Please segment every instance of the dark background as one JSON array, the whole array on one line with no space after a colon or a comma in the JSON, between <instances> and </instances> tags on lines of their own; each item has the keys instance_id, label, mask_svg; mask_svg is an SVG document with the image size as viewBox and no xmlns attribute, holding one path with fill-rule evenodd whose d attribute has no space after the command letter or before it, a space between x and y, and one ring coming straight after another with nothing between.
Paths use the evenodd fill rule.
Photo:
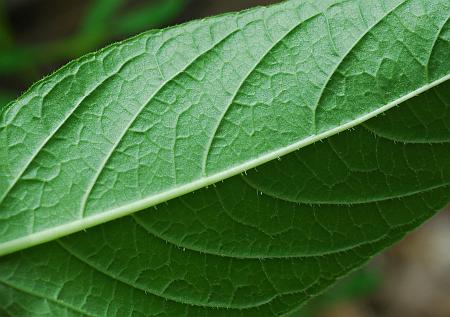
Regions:
<instances>
[{"instance_id":1,"label":"dark background","mask_svg":"<svg viewBox=\"0 0 450 317\"><path fill-rule=\"evenodd\" d=\"M259 5L266 5L278 2L274 0L226 0L222 1L200 0L0 0L0 69L0 86L4 93L16 94L17 91L22 91L46 74L60 67L68 61L113 42L152 28L159 28L225 12L236 11ZM137 21L133 26L124 27L122 20L128 20L134 15Z\"/></svg>"},{"instance_id":2,"label":"dark background","mask_svg":"<svg viewBox=\"0 0 450 317\"><path fill-rule=\"evenodd\" d=\"M158 28L221 13L240 10L258 5L265 5L278 2L274 0L0 0L0 108L22 92L33 83L72 59L116 41L152 28ZM368 266L343 279L334 287L315 299L294 316L323 317L398 317L450 317L450 210L447 209L395 246L373 259Z\"/></svg>"}]
</instances>

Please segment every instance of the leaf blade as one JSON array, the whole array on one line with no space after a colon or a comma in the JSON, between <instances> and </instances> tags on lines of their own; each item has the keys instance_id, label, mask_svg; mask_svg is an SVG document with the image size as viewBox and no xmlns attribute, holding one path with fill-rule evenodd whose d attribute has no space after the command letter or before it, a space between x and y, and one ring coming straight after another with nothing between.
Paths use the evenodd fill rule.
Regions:
<instances>
[{"instance_id":1,"label":"leaf blade","mask_svg":"<svg viewBox=\"0 0 450 317\"><path fill-rule=\"evenodd\" d=\"M3 257L0 261L0 280L1 308L11 315L44 314L74 314L72 308L81 314L97 316L112 315L219 316L273 316L285 314L352 270L426 220L449 201L450 166L446 137L450 131L448 126L435 127L433 115L425 123L411 115L403 122L397 120L425 105L433 110L447 112L448 104L437 98L430 98L431 90L418 97L414 91L409 95L401 95L401 101L410 100L393 111L359 125L354 129L312 144L286 156L280 162L272 161L245 176L235 176L214 187L172 200L155 211L147 210L44 245ZM422 58L434 55L434 73L443 74L448 70L436 56L446 56L448 49L447 33L436 27L433 32L438 40L429 39L430 46L438 48L423 51ZM423 1L404 1L410 12L420 11ZM421 126L428 135L410 134L410 126ZM381 195L378 185L396 194L392 196ZM368 2L344 1L330 9L346 5ZM436 86L436 90L446 92L448 81ZM326 25L327 21L312 18L312 22ZM447 28L448 20L443 17L439 22ZM335 43L329 50L339 50L339 43ZM396 53L409 53L406 47ZM193 79L202 74L191 72ZM283 131L283 122L278 122L279 129ZM414 52L422 52L420 44ZM426 142L427 138L442 142ZM332 90L337 98L339 90ZM382 122L395 122L391 126Z\"/></svg>"},{"instance_id":2,"label":"leaf blade","mask_svg":"<svg viewBox=\"0 0 450 317\"><path fill-rule=\"evenodd\" d=\"M67 206L62 207L61 203L56 202L57 205L65 211L65 215L53 224L49 224L63 229L46 231L44 220L39 218L41 213L51 213L55 209L41 208L38 207L39 211L34 213L36 214L36 224L29 224L26 230L28 233L24 234L30 236L26 243L24 240L13 239L16 246L11 246L11 242L5 241L2 244L10 253L12 250L16 250L30 243L35 245L38 241L43 242L64 235L64 232L69 233L80 230L89 226L95 225L133 212L193 190L209 185L222 179L236 174L270 160L275 159L277 157L298 149L300 147L324 138L360 123L388 109L405 100L410 98L423 91L425 91L432 87L447 80L449 78L448 70L445 70L445 67L440 68L439 71L443 72L443 75L432 82L427 84L422 84L422 86L402 96L374 109L374 111L357 116L356 120L348 121L344 124L342 122L336 122L329 127L326 127L323 134L308 133L297 142L289 141L286 143L286 140L289 140L290 137L293 141L295 138L299 138L298 135L302 135L296 132L297 137L290 136L283 141L283 139L277 139L276 141L272 141L270 146L277 146L273 151L267 152L270 147L267 147L250 151L245 155L242 153L242 146L240 148L233 148L233 146L227 146L227 153L238 153L240 151L239 157L231 158L229 154L221 155L220 153L222 146L218 143L212 147L213 148L214 157L219 157L211 163L213 167L209 173L212 176L201 177L196 168L189 162L189 159L195 162L195 156L183 158L179 164L184 165L182 170L177 169L177 159L175 150L172 150L172 154L168 153L169 155L173 155L173 163L165 164L165 160L171 160L167 154L164 154L164 158L162 159L157 156L152 156L157 158L152 160L157 160L157 164L161 165L160 171L164 171L164 175L154 175L153 172L150 172L150 175L147 167L147 171L143 172L145 165L142 164L136 167L139 169L138 174L145 174L146 172L148 177L155 178L157 180L166 176L166 180L159 181L160 185L153 186L153 188L145 189L144 192L139 189L142 192L138 194L127 189L122 185L120 187L118 185L114 186L111 191L105 190L109 182L119 177L119 181L116 180L116 184L121 180L126 185L125 177L128 179L137 177L131 176L130 172L119 173L123 162L128 162L126 157L118 161L118 163L111 163L107 166L108 169L105 172L101 166L107 165L113 152L116 155L127 152L127 145L122 145L124 136L126 139L132 128L138 128L135 119L139 117L140 120L147 120L152 114L147 113L145 116L139 116L142 110L144 110L146 103L139 103L137 101L138 111L131 116L127 117L132 119L128 121L128 124L121 126L119 132L117 130L111 130L107 134L111 136L118 133L119 137L112 143L113 146L108 145L110 141L104 138L99 138L100 148L98 153L93 153L96 156L104 155L104 159L100 160L100 168L98 166L99 159L83 158L84 155L81 151L94 151L92 146L88 149L75 150L75 156L86 160L91 160L89 163L84 165L74 165L60 171L58 163L69 158L67 154L58 153L58 151L46 146L48 142L57 143L51 133L41 142L41 147L30 156L28 163L23 165L20 173L16 173L16 179L13 179L12 182L7 177L4 178L7 181L9 180L9 184L5 185L4 183L1 188L7 188L6 190L2 190L4 199L2 204L7 206L3 208L11 208L7 205L19 205L14 208L23 210L36 209L36 207L21 206L17 199L8 201L11 196L9 193L19 179L26 180L24 182L40 182L40 186L48 186L55 189L62 184L69 182L68 185L85 187L79 190L76 195L74 193L66 193L66 196L59 199L64 201ZM330 23L335 23L326 16L336 13L333 10L339 5L338 18L341 19L343 15L347 13L346 10L352 13L355 9L355 5L352 1L346 1L329 6L325 0L319 8L307 7L309 4L303 1L295 1L272 7L270 9L261 9L244 13L244 14L217 18L217 25L219 20L225 27L222 27L220 34L226 34L214 42L211 42L211 46L203 48L206 55L193 53L191 62L187 59L184 60L185 66L180 66L179 71L172 71L172 84L173 86L180 88L180 84L176 82L179 76L184 76L184 81L180 82L185 84L190 82L189 76L193 76L189 71L193 65L197 65L203 56L205 58L207 57L206 62L210 62L212 52L217 55L218 45L227 45L233 47L236 45L235 43L232 45L228 42L234 39L234 35L241 37L246 32L241 29L250 28L249 35L255 35L255 30L251 28L257 25L256 30L262 27L266 28L265 23L274 23L266 16L280 14L284 19L286 16L292 16L292 13L285 8L296 8L299 4L302 9L303 19L300 19L300 22L290 19L292 21L291 27L279 27L277 30L280 30L276 35L278 37L274 41L273 35L274 31L272 30L263 36L267 36L265 44L268 48L260 52L260 59L256 59L256 65L261 65L261 61L267 59L267 56L273 54L273 48L283 43L284 46L286 39L293 34L292 32L297 33L299 27L303 31L303 28L307 28L308 23L311 23L313 26L323 26L327 30L326 36L328 40L326 43L332 42L331 55L336 55L337 47L330 32L336 29L336 27L330 27ZM353 54L352 49L356 45L363 39L365 35L373 31L380 23L388 24L385 17L391 16L394 11L397 14L392 18L398 19L402 18L401 12L406 9L429 10L431 8L433 13L433 24L439 15L441 17L441 23L443 25L440 29L434 31L426 30L434 34L437 34L435 38L437 39L441 35L441 31L446 24L448 16L446 13L449 13L445 10L447 4L444 1L431 1L437 7L432 7L419 1L394 1L389 3L390 7L387 11L383 12L381 10L377 18L372 17L373 22L362 31L360 29L361 35L352 40L351 45L342 56L335 56L334 67L328 76L325 76L324 84L321 87L321 92L317 104L319 104L322 99L323 92L331 89L327 88L328 83L332 76L337 76L333 69L339 69L343 61L345 60L350 52ZM121 87L112 78L119 73L121 77L123 72L128 72L128 68L132 68L133 63L147 55L142 51L142 39L138 38L129 42L126 42L118 46L125 51L128 48L132 54L123 61L114 55L112 61L114 66L110 71L108 76L99 77L94 74L93 76L94 85L75 102L76 106L66 113L66 119L75 114L87 116L87 109L81 112L78 107L81 104L90 102L89 99L91 98L97 101L95 94L103 94L101 92L97 92L101 88L105 90L105 86ZM63 82L70 73L69 76L79 76L81 75L73 69L82 69L84 66L82 62L79 66L77 63L70 65L67 68L47 81L45 84L52 85L52 81L58 82L62 80ZM5 135L8 128L12 127L10 120L24 112L19 110L23 107L19 105L19 109L17 107L12 107L7 111L3 112L2 119L4 128L2 129ZM66 180L60 178L58 180L58 175L63 172L67 173L75 168L83 170L86 175L94 175L94 176L87 176L83 178L71 180L66 177ZM263 139L260 137L251 136L250 140L244 132L234 137L243 138L244 141L237 140L236 142L251 144L259 147ZM178 34L182 38L190 28L195 33L198 32L197 28L203 22L193 23L184 27L185 29L175 28L168 31ZM85 68L86 78L92 76L89 72L93 69L99 69L105 65L100 65L99 58L94 55L85 59L88 61L91 59L92 64ZM214 139L221 140L230 136L225 136L230 131L233 131L233 128L229 127L228 129L221 128L223 135L208 137L208 144L212 145ZM38 163L41 165L48 164L42 168L41 166L36 166L36 157L41 153L41 148L52 155L60 156L55 160L48 155ZM150 95L150 98L145 98L150 102L154 97L161 94L161 89L166 89L168 81L162 81L159 89L157 85L153 93ZM48 197L43 190L38 188L34 190L36 198L38 196L49 201L48 204L55 204L54 198ZM429 49L429 53L425 50L421 53L430 58L433 53L433 49L436 43L435 39L432 42L431 49ZM199 134L190 134L190 145L197 146L195 143L199 137ZM329 117L327 110L323 113L326 125L330 125L331 120L334 120L332 117ZM66 120L62 120L59 126L54 131L56 135L61 128L67 131L65 126ZM125 144L131 144L132 142L142 142L139 135L128 140ZM184 136L180 139L175 136L174 141L170 141L170 138L166 140L172 142L175 149L177 146L176 143L184 140ZM419 20L413 20L411 23L409 16L405 21L412 25L425 22ZM238 85L231 99L234 100L237 94L242 94L240 86ZM116 202L115 205L108 205L108 201L117 201L122 193L123 203ZM236 20L242 19L240 29L232 26ZM31 93L23 98L19 103L23 104L29 101ZM420 53L420 49L423 49L423 43L419 43L415 52L416 55ZM77 185L83 182L86 183L86 177L91 177L90 185ZM28 234L35 231L34 226L36 225L39 228L35 230L42 232L40 235ZM206 162L210 156L211 146L206 146L207 149ZM248 77L254 74L255 67L246 68L249 69ZM157 127L159 135L164 135L168 132L163 129L162 130ZM216 131L223 122L222 120L216 120L217 123L215 128ZM74 197L81 196L81 202L73 203ZM379 5L373 3L366 4L369 8L374 8ZM164 150L162 143L158 144L155 149ZM10 166L3 166L2 171L7 171L11 169ZM115 55L108 51L107 53L100 52L97 56L105 54L106 57L108 54ZM78 209L83 213L80 218L80 215L73 212ZM136 103L127 94L128 102ZM44 175L40 176L35 174L39 174L40 170L50 169L41 173ZM18 187L30 189L30 186L20 185ZM300 117L304 118L305 123L309 118L300 114ZM89 126L84 126L81 123L80 128L89 129ZM247 76L244 76L241 82L246 83ZM173 116L165 119L170 121L175 119ZM261 39L257 38L258 45L261 46ZM14 161L19 161L14 155L11 155ZM158 61L156 63L161 74L161 69ZM228 109L223 112L223 116L226 116ZM248 158L248 155L256 157L256 159ZM314 115L319 112L312 110L312 114ZM58 138L66 138L62 135L57 135ZM3 140L8 140L8 136L2 137ZM161 108L161 105L154 104L152 105ZM97 167L90 167L92 164L97 164ZM443 10L441 12L435 8L438 7ZM90 168L96 173L88 172ZM180 175L181 173L188 173L189 175ZM177 177L183 179L179 183ZM187 46L181 47L185 51ZM240 111L233 108L233 112ZM103 216L99 216L102 212L105 212ZM123 207L116 208L118 205L122 205ZM234 120L226 120L225 122L230 122ZM88 133L94 137L96 134ZM186 154L186 149L181 150ZM20 235L23 235L25 232L17 236L20 239ZM264 84L264 81L260 81L260 84ZM66 85L71 85L72 82L69 82ZM57 98L60 92L56 92ZM86 213L88 217L82 217ZM40 126L40 129L43 129L43 125ZM202 170L205 170L205 167L201 167ZM106 150L108 154L103 154ZM204 28L210 28L210 25ZM200 109L203 109L203 103ZM326 106L320 108L326 109ZM64 88L64 84L60 89ZM39 90L40 87L34 89ZM350 118L354 114L348 116ZM194 151L194 153L202 153ZM267 65L262 65L267 68ZM343 104L348 106L348 103ZM122 176L121 173L127 176ZM91 195L91 190L94 193ZM247 44L248 42L248 36L247 36ZM128 111L128 110L121 110L121 111ZM104 127L100 126L102 130ZM70 196L70 203L68 200ZM430 11L427 14L430 15ZM406 49L408 52L410 49ZM97 65L93 68L93 65ZM43 95L48 98L47 95ZM124 112L120 114L124 115ZM117 147L120 144L119 149ZM19 195L17 192L15 195ZM81 207L75 207L81 205ZM282 127L279 125L278 128ZM278 22L280 18L277 19ZM424 65L429 65L426 63ZM415 84L412 85L413 88ZM110 195L115 195L116 197ZM65 225L68 222L68 225Z\"/></svg>"},{"instance_id":3,"label":"leaf blade","mask_svg":"<svg viewBox=\"0 0 450 317\"><path fill-rule=\"evenodd\" d=\"M387 109L375 107L366 117L360 116L348 126L340 122L335 130L327 130L301 142L314 144L275 162L260 167L260 172L231 178L215 188L201 190L193 197L185 196L171 201L156 212L147 211L102 225L55 242L4 257L0 261L0 294L0 307L12 314L25 315L31 311L57 311L69 314L72 306L85 315L132 314L207 316L273 316L286 313L319 292L336 279L350 271L424 221L448 202L449 169L445 144L450 130L441 128L431 133L432 139L442 141L427 145L427 137L408 136L408 123L417 126L419 121L426 131L433 131L434 116L425 124L413 116L387 129L387 122L394 116L389 112L386 121L381 117L365 122L370 117ZM448 55L448 11L444 10L439 21L444 31L434 28L425 50L421 44L416 47L422 59L433 56L438 65L426 63L427 69L434 69L431 78L439 79L392 100L387 106L410 100L397 109L401 119L407 111L423 106L423 101L432 100L428 106L446 113L448 105L442 100L428 98L430 88L445 92L449 70L439 57ZM25 235L27 245L45 242L88 226L71 220L52 228L63 229L60 233L50 232L46 238ZM381 196L374 200L373 174L385 177L384 186L397 193L392 197ZM391 9L406 7L408 12L423 9L423 1L392 1ZM176 188L174 192L164 191L152 204L179 196L183 192ZM90 287L101 287L106 298L121 299L111 301L92 297ZM92 214L80 221L98 219L92 225L104 222L110 213ZM95 110L98 91L86 98L90 104L82 114ZM241 164L226 170L229 176L254 166ZM395 191L412 180L409 195L404 197ZM334 133L356 124L359 128L331 138ZM83 278L73 279L72 272L78 272L80 276L93 278L94 283L85 283ZM316 20L311 13L312 26L330 24L328 20ZM288 174L276 180L270 172L286 170ZM201 72L181 73L192 79L203 78ZM411 54L405 61L416 58L403 45L398 54ZM346 195L354 200L333 200L333 194ZM356 1L342 1L326 14L343 5L354 5ZM32 185L39 175L39 168L34 175L27 175ZM420 150L424 153L422 162L413 155ZM31 308L10 310L17 303ZM2 123L10 123L6 112L2 112ZM374 152L385 153L373 159L366 154ZM136 211L151 204L146 201L135 207ZM116 82L104 79L114 92ZM217 173L213 182L223 180L224 174ZM124 66L124 73L131 74L130 63ZM30 303L30 296L22 294L20 290L36 295ZM149 96L143 96L135 106L139 107ZM335 43L329 49L337 52L340 43ZM324 136L329 137L323 145L316 143ZM328 89L338 98L340 89ZM332 28L326 27L325 37L330 37ZM259 80L260 92L267 87ZM128 206L119 217L132 211ZM69 273L61 274L60 267L65 267ZM189 183L185 193L196 187ZM360 195L358 200L351 196L355 191ZM227 25L221 35L231 32ZM371 137L372 132L376 142L367 142ZM446 3L430 0L427 4ZM154 74L164 72L158 66ZM434 163L426 166L423 159ZM426 92L424 96L416 96L418 92ZM22 240L16 249L25 246ZM388 133L392 140L382 138ZM114 63L113 70L122 67ZM283 121L277 126L283 131ZM409 82L407 90L415 86ZM195 270L204 265L206 270ZM164 260L169 263L165 271ZM43 308L48 301L54 303ZM209 184L203 181L198 187ZM29 280L40 281L33 285ZM327 164L328 169L317 162Z\"/></svg>"}]
</instances>

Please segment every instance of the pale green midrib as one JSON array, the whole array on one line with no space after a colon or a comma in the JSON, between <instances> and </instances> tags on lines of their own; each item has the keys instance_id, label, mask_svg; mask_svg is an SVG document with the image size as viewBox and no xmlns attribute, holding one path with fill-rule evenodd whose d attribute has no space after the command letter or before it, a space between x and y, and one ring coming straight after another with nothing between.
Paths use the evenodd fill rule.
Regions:
<instances>
[{"instance_id":1,"label":"pale green midrib","mask_svg":"<svg viewBox=\"0 0 450 317\"><path fill-rule=\"evenodd\" d=\"M326 251L292 254L288 254L284 255L278 254L269 255L260 253L261 254L239 254L228 252L219 253L219 251L216 252L203 249L194 245L187 245L166 237L162 237L161 235L147 227L144 222L134 215L130 216L135 220L136 224L143 228L147 233L161 240L178 248L183 248L189 251L195 252L211 256L244 260L260 260L281 259L318 258L331 255L343 253L349 251L385 240L391 235L393 231L397 230L423 220L422 218L418 217L409 222L396 225L390 225L382 216L384 222L389 226L389 230L381 236L370 240L366 240L362 242L353 244L347 246L331 249L333 250ZM443 185L442 187L423 191L424 192L430 192L434 190L448 187ZM277 234L271 235L276 236Z\"/></svg>"},{"instance_id":2,"label":"pale green midrib","mask_svg":"<svg viewBox=\"0 0 450 317\"><path fill-rule=\"evenodd\" d=\"M162 83L151 95L147 101L143 103L143 104L133 116L130 121L126 126L124 130L120 133L119 137L110 149L105 157L102 161L87 189L82 198L81 206L80 211L80 219L85 217L87 203L90 195L97 181L111 157L114 152L121 142L122 140L129 131L130 128L142 112L160 91L181 74L183 73L200 58L212 50L225 41L234 34L236 34L240 29L238 28L228 33L222 38L215 43L209 48L194 58L183 67L180 71L176 72L173 76ZM159 69L159 63L158 66Z\"/></svg>"},{"instance_id":3,"label":"pale green midrib","mask_svg":"<svg viewBox=\"0 0 450 317\"><path fill-rule=\"evenodd\" d=\"M214 308L237 309L241 310L246 309L254 309L271 303L275 299L284 295L291 294L280 292L275 288L273 286L276 295L269 296L266 299L255 302L250 305L233 306L232 304L210 303L201 303L193 302L181 297L177 298L166 294L159 294L155 291L151 289L145 289L133 284L122 277L116 276L109 272L100 268L88 260L83 258L69 247L60 241L57 241L61 248L67 252L71 256L75 258L83 264L91 268L101 274L109 278L117 281L129 287L140 291L146 294L150 294L157 297L176 303L206 308ZM306 285L302 289L292 292L292 294L303 292L316 282L315 281L310 284ZM271 281L268 279L266 280L272 285ZM262 262L260 266L263 266Z\"/></svg>"},{"instance_id":4,"label":"pale green midrib","mask_svg":"<svg viewBox=\"0 0 450 317\"><path fill-rule=\"evenodd\" d=\"M106 165L114 153L115 149L119 145L131 126L136 120L142 112L160 91L181 74L185 73L186 70L203 56L211 51L232 36L240 31L244 27L242 27L230 32L211 47L197 56L182 69L156 89L156 90L135 114L132 119L120 135L118 139L110 149L101 164L87 190L83 196L80 213L80 218L84 217L86 213L86 207L91 193L97 181ZM221 115L215 128L211 138L208 141L202 165L202 175L206 177L206 164L210 148L218 128L226 112L248 77L261 62L272 50L275 47L290 34L305 23L314 18L315 18L323 13L316 13L305 19L300 21L296 24L282 36L270 46L257 62L255 66L251 68L249 72L240 83L231 98L232 101L228 103L228 106Z\"/></svg>"},{"instance_id":5,"label":"pale green midrib","mask_svg":"<svg viewBox=\"0 0 450 317\"><path fill-rule=\"evenodd\" d=\"M5 287L10 288L25 294L28 295L32 296L36 298L43 299L63 308L68 309L75 313L80 314L83 316L94 317L96 316L88 313L70 305L64 302L58 300L35 292L12 284L3 280L0 280L0 284L3 284Z\"/></svg>"},{"instance_id":6,"label":"pale green midrib","mask_svg":"<svg viewBox=\"0 0 450 317\"><path fill-rule=\"evenodd\" d=\"M17 174L17 177L13 179L2 195L0 197L0 205L21 178L31 164L34 160L53 137L68 121L69 119L76 111L86 100L90 96L94 93L106 82L111 78L118 74L126 65L135 59L139 57L140 54L136 54L138 55L132 57L125 61L111 74L105 77L99 82L85 95L80 98L79 102L74 105L73 108L68 111L66 115L63 119L49 134L36 149L25 163L22 168ZM4 128L7 129L7 127Z\"/></svg>"},{"instance_id":7,"label":"pale green midrib","mask_svg":"<svg viewBox=\"0 0 450 317\"><path fill-rule=\"evenodd\" d=\"M119 218L177 197L231 177L285 155L320 140L344 131L378 115L379 114L436 86L450 79L450 73L441 78L401 97L375 110L342 125L313 136L308 137L283 148L265 154L253 160L250 160L224 171L197 180L188 184L182 185L161 193L144 198L110 210L68 223L38 232L16 239L0 243L0 256L7 254L42 243L54 240L61 237Z\"/></svg>"}]
</instances>

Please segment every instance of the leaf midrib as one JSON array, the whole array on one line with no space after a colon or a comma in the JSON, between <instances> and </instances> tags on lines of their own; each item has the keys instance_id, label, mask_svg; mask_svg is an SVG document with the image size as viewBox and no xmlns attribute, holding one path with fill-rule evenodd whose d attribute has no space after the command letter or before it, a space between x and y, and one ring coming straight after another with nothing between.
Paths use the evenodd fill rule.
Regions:
<instances>
[{"instance_id":1,"label":"leaf midrib","mask_svg":"<svg viewBox=\"0 0 450 317\"><path fill-rule=\"evenodd\" d=\"M100 213L84 217L86 204L90 193L96 182L94 179L83 199L83 207L80 211L82 215L80 219L51 228L36 232L20 238L0 243L0 255L6 254L41 243L45 242L115 219L201 188L233 176L296 150L302 147L355 126L437 85L450 79L450 73L417 89L373 111L342 125L318 134L312 135L286 146L262 155L255 159L244 162L229 169L207 176L201 177L193 181L147 197ZM317 104L319 104L328 82L336 70L345 58L367 33L396 9L409 1L405 0L386 12L380 19L370 26L366 30L342 57L330 74L319 96ZM242 85L268 53L293 31L308 20L323 14L321 12L303 20L290 29L287 33L274 43L260 59L238 87L234 96L239 92ZM195 58L180 71L158 88L141 108L141 111L166 84L175 78L193 63L201 56L211 50L227 38L241 29L239 28L229 33L210 48ZM114 151L114 145L101 166L104 166ZM97 170L95 179L99 177L103 168ZM129 125L130 126L139 115L139 110ZM233 102L234 98L226 108L222 118ZM434 44L441 33L442 27L433 42ZM23 174L33 159L31 159L21 174ZM115 144L119 144L122 139L122 135ZM129 60L118 68L117 73ZM103 82L109 79L114 74L104 79ZM128 131L128 127L123 132L123 136ZM430 58L433 51L432 47L429 57ZM97 89L101 83L92 90ZM14 183L7 192L16 184ZM87 95L79 103L80 105ZM219 125L222 120L218 120ZM71 112L75 111L77 106ZM45 145L45 141L41 148ZM20 175L16 180L20 179Z\"/></svg>"},{"instance_id":2,"label":"leaf midrib","mask_svg":"<svg viewBox=\"0 0 450 317\"><path fill-rule=\"evenodd\" d=\"M83 194L79 215L80 219L85 217L86 211L86 204L98 178L101 174L110 158L132 125L146 107L160 91L181 74L200 58L212 50L223 42L228 38L242 29L242 27L236 29L229 33L210 47L187 63L183 68L161 84L152 94L146 102L141 106L121 133L118 139L114 142L112 146L97 170L84 195ZM35 150L19 172L17 177L13 180L7 189L0 198L0 205L23 175L34 160L53 137L67 122L85 100L91 95L107 81L111 78L119 73L124 67L142 54L140 53L127 60L118 67L116 71L104 78L85 95L79 101L67 114L61 122L43 141L41 145ZM276 46L299 27L314 18L325 14L322 11L303 20L296 24L270 47L259 59L240 83L217 123L211 137L208 141L202 165L202 175L206 176L206 169L207 161L213 140L223 119L236 97L239 93L242 86L255 69ZM330 73L320 93L314 109L316 108L320 101L327 85L333 74L345 58L363 37L388 15L409 0L401 2L381 16L379 20L367 28L358 39L341 58ZM316 122L314 116L314 128ZM159 70L159 63L157 63L158 68Z\"/></svg>"},{"instance_id":3,"label":"leaf midrib","mask_svg":"<svg viewBox=\"0 0 450 317\"><path fill-rule=\"evenodd\" d=\"M236 34L240 30L239 28L231 32L215 43L211 47L195 57L184 67L182 69L160 85L149 98L138 110L126 126L122 132L112 146L97 170L97 171L89 185L87 191L83 196L80 211L80 218L84 218L86 213L86 206L90 195L97 181L104 169L110 158L129 130L130 128L142 112L159 92L171 82L175 79L181 74L185 72L188 68L200 58L206 54L225 41L234 34ZM159 63L157 63L158 67L159 70Z\"/></svg>"},{"instance_id":4,"label":"leaf midrib","mask_svg":"<svg viewBox=\"0 0 450 317\"><path fill-rule=\"evenodd\" d=\"M136 201L132 202L110 210L110 211L92 215L78 220L48 229L37 232L20 238L8 241L0 244L0 256L5 255L26 248L54 240L61 237L116 219L172 199L226 179L290 153L300 148L349 129L382 113L393 107L422 93L450 79L450 74L443 77L412 92L399 98L388 104L345 124L316 135L310 136L288 146L266 154L255 159L221 172L204 177L190 183L179 186L167 191Z\"/></svg>"}]
</instances>

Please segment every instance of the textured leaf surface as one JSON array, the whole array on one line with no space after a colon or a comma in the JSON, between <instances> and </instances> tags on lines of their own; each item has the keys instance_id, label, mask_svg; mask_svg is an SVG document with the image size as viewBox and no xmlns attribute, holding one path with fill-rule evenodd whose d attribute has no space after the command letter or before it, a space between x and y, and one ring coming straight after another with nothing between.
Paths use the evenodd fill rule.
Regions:
<instances>
[{"instance_id":1,"label":"textured leaf surface","mask_svg":"<svg viewBox=\"0 0 450 317\"><path fill-rule=\"evenodd\" d=\"M44 315L134 316L278 316L286 313L317 293L426 220L450 200L450 147L448 142L425 143L422 135L413 141L410 127L423 125L422 118L411 116L418 108L427 107L429 111L441 110L446 114L450 109L450 82L446 82L435 89L415 98L384 116L378 117L355 129L330 138L324 142L308 146L277 161L262 166L246 175L236 176L214 186L170 201L166 204L88 230L60 240L4 257L0 261L0 305L10 316ZM429 134L443 139L450 138L450 128L444 129L437 123L425 126ZM395 122L399 118L406 118L392 126L380 122ZM399 140L408 138L408 142L394 140L393 133Z\"/></svg>"},{"instance_id":2,"label":"textured leaf surface","mask_svg":"<svg viewBox=\"0 0 450 317\"><path fill-rule=\"evenodd\" d=\"M448 50L449 0L317 1L293 0L274 6L194 22L159 32L147 33L76 61L39 83L2 113L0 120L0 139L2 150L0 189L0 253L5 253L50 240L130 213L202 187L238 173L357 124L422 91L447 79L449 75Z\"/></svg>"},{"instance_id":3,"label":"textured leaf surface","mask_svg":"<svg viewBox=\"0 0 450 317\"><path fill-rule=\"evenodd\" d=\"M0 243L5 253L81 229L183 194L235 173L232 178L152 208L43 245L0 258L0 313L9 316L45 315L66 316L277 316L287 313L429 218L450 201L450 127L447 120L450 108L450 84L446 80L450 71L450 3L446 0L348 1L291 1L275 6L199 21L160 32L148 33L74 62L37 85L2 113L0 136L2 147L0 190L3 195L0 212ZM324 139L241 175L239 172L318 140ZM401 105L374 119L363 121L401 101ZM352 130L332 135L354 125Z\"/></svg>"}]
</instances>

